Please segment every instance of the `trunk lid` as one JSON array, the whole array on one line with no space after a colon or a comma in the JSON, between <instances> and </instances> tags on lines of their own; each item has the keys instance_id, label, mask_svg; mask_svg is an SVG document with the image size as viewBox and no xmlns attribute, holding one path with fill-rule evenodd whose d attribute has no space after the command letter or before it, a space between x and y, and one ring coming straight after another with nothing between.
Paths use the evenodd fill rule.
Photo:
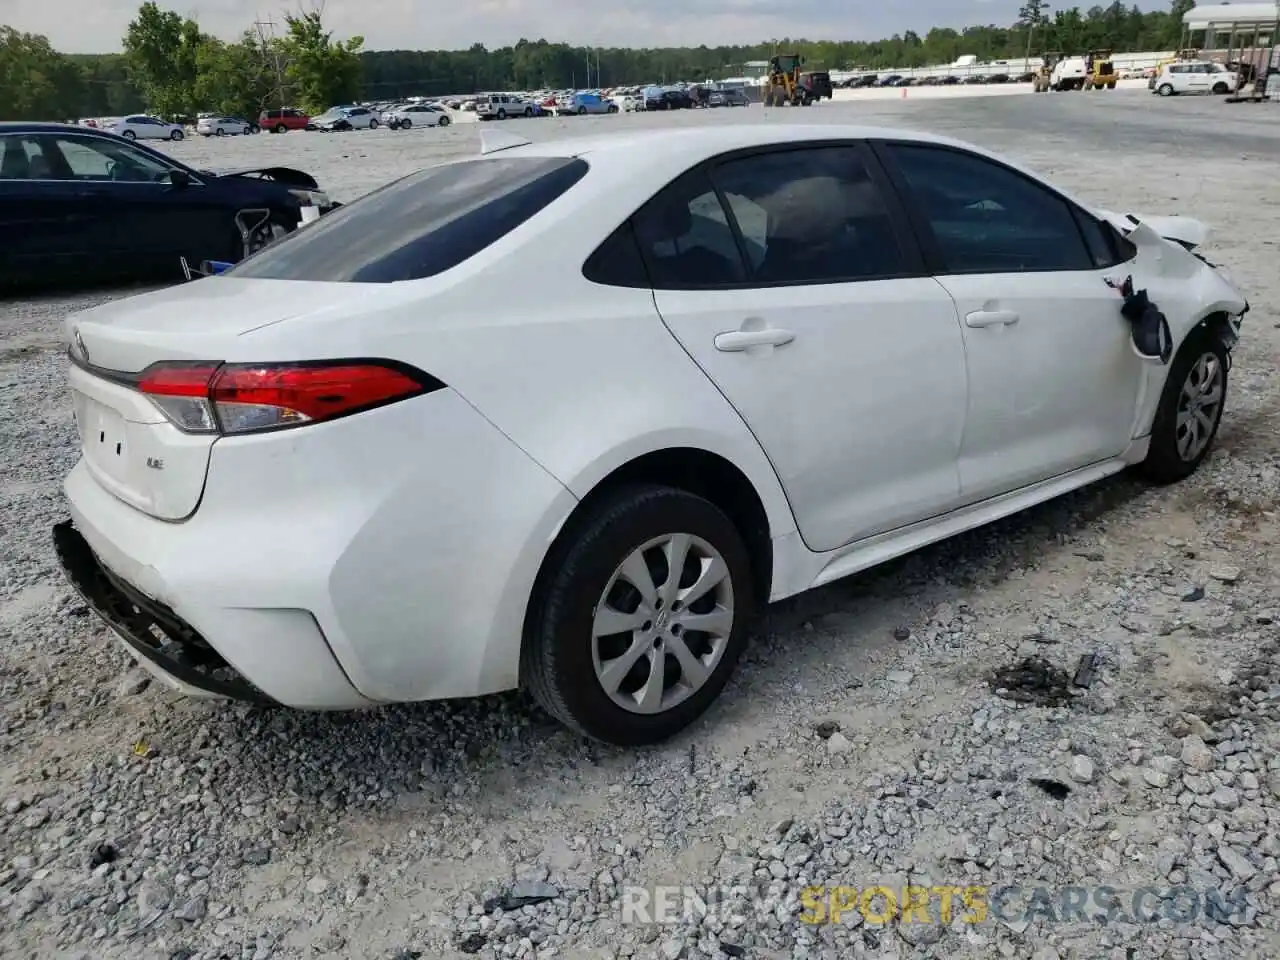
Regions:
<instances>
[{"instance_id":1,"label":"trunk lid","mask_svg":"<svg viewBox=\"0 0 1280 960\"><path fill-rule=\"evenodd\" d=\"M187 434L173 425L136 385L140 373L153 363L180 361L222 361L236 359L239 337L296 317L346 311L392 291L374 291L366 284L317 283L212 277L104 305L69 318L66 329L72 353L69 381L84 463L99 484L119 499L156 518L176 522L190 517L199 505L215 434ZM307 359L302 355L261 357L265 360Z\"/></svg>"}]
</instances>

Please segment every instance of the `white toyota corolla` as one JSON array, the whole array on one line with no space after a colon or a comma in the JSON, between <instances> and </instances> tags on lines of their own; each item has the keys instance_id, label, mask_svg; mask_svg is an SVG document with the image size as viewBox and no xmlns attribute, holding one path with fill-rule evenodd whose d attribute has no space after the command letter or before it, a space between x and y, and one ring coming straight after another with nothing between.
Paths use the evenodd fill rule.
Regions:
<instances>
[{"instance_id":1,"label":"white toyota corolla","mask_svg":"<svg viewBox=\"0 0 1280 960\"><path fill-rule=\"evenodd\" d=\"M894 130L773 123L631 133L531 144L502 130L487 134L481 155L414 173L273 244L224 274L95 308L69 320L70 384L84 454L64 483L72 519L55 527L54 542L71 581L141 662L185 691L308 708L349 708L528 688L551 714L588 735L624 745L659 740L691 723L724 688L758 608L1135 466L1158 483L1187 477L1207 454L1222 415L1230 356L1247 303L1231 281L1195 253L1205 227L1185 218L1133 218L1093 209L1009 162L959 142ZM1121 314L1126 278L1163 313L1167 351L1135 348L1138 321Z\"/></svg>"}]
</instances>

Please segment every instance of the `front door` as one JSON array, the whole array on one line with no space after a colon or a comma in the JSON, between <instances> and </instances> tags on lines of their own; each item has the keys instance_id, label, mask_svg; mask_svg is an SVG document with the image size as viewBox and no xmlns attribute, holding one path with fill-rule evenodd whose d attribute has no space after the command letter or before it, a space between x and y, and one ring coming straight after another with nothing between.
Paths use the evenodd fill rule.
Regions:
<instances>
[{"instance_id":1,"label":"front door","mask_svg":"<svg viewBox=\"0 0 1280 960\"><path fill-rule=\"evenodd\" d=\"M933 278L923 276L882 182L872 176L861 145L849 143L742 154L686 175L657 196L634 221L654 281L656 305L669 329L744 419L778 472L806 545L820 552L947 511L959 501L957 462L966 398L963 340L951 297Z\"/></svg>"},{"instance_id":2,"label":"front door","mask_svg":"<svg viewBox=\"0 0 1280 960\"><path fill-rule=\"evenodd\" d=\"M77 181L81 204L104 211L109 238L103 242L111 249L123 251L139 266L146 265L177 277L183 255L193 267L203 259L222 259L238 251L238 232L231 214L218 203L212 189L197 179L186 185L177 185L170 179L175 168L150 152L120 140L69 133L43 136L43 140L56 149Z\"/></svg>"},{"instance_id":3,"label":"front door","mask_svg":"<svg viewBox=\"0 0 1280 960\"><path fill-rule=\"evenodd\" d=\"M969 383L968 404L959 468L965 502L974 502L1121 455L1130 444L1146 369L1143 361L1132 352L1129 323L1120 315L1121 297L1107 282L1126 272L1111 259L1097 221L1046 187L1005 166L966 151L928 145L886 143L881 152L895 168L936 265L939 281L954 299L962 323Z\"/></svg>"},{"instance_id":4,"label":"front door","mask_svg":"<svg viewBox=\"0 0 1280 960\"><path fill-rule=\"evenodd\" d=\"M113 229L107 211L97 204L83 202L72 179L45 147L44 138L29 134L0 135L0 236L8 238L3 243L3 273L21 280L33 280L39 277L84 278L91 267L109 266L115 251L110 240Z\"/></svg>"}]
</instances>

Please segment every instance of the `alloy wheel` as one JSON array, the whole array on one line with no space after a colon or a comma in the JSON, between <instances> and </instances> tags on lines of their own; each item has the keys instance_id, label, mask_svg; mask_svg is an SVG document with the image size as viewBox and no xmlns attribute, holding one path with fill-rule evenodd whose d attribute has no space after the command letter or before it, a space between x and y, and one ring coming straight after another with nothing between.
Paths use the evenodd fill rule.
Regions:
<instances>
[{"instance_id":1,"label":"alloy wheel","mask_svg":"<svg viewBox=\"0 0 1280 960\"><path fill-rule=\"evenodd\" d=\"M592 659L598 683L612 702L628 712L654 715L672 709L697 692L712 675L726 650L735 621L734 593L729 568L720 553L708 542L691 534L673 533L657 537L634 549L614 571L593 614Z\"/></svg>"},{"instance_id":2,"label":"alloy wheel","mask_svg":"<svg viewBox=\"0 0 1280 960\"><path fill-rule=\"evenodd\" d=\"M1220 414L1223 397L1223 373L1221 361L1215 354L1206 351L1193 365L1184 382L1179 396L1175 426L1176 449L1183 462L1190 462L1198 458L1211 440Z\"/></svg>"}]
</instances>

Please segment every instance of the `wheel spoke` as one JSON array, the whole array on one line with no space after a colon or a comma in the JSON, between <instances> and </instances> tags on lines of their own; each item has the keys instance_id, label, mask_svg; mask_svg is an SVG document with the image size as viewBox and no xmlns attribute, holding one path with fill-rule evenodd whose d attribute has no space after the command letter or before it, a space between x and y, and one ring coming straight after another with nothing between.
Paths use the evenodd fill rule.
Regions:
<instances>
[{"instance_id":1,"label":"wheel spoke","mask_svg":"<svg viewBox=\"0 0 1280 960\"><path fill-rule=\"evenodd\" d=\"M1222 399L1222 390L1220 385L1215 382L1211 388L1207 392L1202 395L1201 400L1202 404L1208 406L1216 405Z\"/></svg>"},{"instance_id":2,"label":"wheel spoke","mask_svg":"<svg viewBox=\"0 0 1280 960\"><path fill-rule=\"evenodd\" d=\"M596 612L593 624L593 634L596 637L610 636L638 630L649 617L648 611L643 603L635 612L627 613L610 606L603 602Z\"/></svg>"},{"instance_id":3,"label":"wheel spoke","mask_svg":"<svg viewBox=\"0 0 1280 960\"><path fill-rule=\"evenodd\" d=\"M667 579L661 586L661 598L667 607L678 597L680 581L691 543L691 538L685 534L675 534L664 544L663 549L668 565Z\"/></svg>"},{"instance_id":4,"label":"wheel spoke","mask_svg":"<svg viewBox=\"0 0 1280 960\"><path fill-rule=\"evenodd\" d=\"M1211 417L1202 409L1195 411L1195 416L1198 422L1198 432L1206 435L1212 430L1213 424Z\"/></svg>"},{"instance_id":5,"label":"wheel spoke","mask_svg":"<svg viewBox=\"0 0 1280 960\"><path fill-rule=\"evenodd\" d=\"M706 613L687 613L683 612L677 616L676 621L686 631L694 631L703 632L716 636L727 636L731 630L733 622L733 610L717 604L714 609Z\"/></svg>"},{"instance_id":6,"label":"wheel spoke","mask_svg":"<svg viewBox=\"0 0 1280 960\"><path fill-rule=\"evenodd\" d=\"M657 713L661 708L665 682L665 658L660 651L653 651L649 656L650 669L649 674L637 698L638 705L642 712L649 713Z\"/></svg>"},{"instance_id":7,"label":"wheel spoke","mask_svg":"<svg viewBox=\"0 0 1280 960\"><path fill-rule=\"evenodd\" d=\"M637 637L632 640L630 647L620 656L603 664L599 674L599 680L606 693L611 695L616 694L620 685L635 664L651 648L648 639Z\"/></svg>"},{"instance_id":8,"label":"wheel spoke","mask_svg":"<svg viewBox=\"0 0 1280 960\"><path fill-rule=\"evenodd\" d=\"M632 585L640 594L644 603L651 609L655 606L658 595L656 587L642 552L638 550L630 555L624 562L619 572L622 578Z\"/></svg>"},{"instance_id":9,"label":"wheel spoke","mask_svg":"<svg viewBox=\"0 0 1280 960\"><path fill-rule=\"evenodd\" d=\"M701 570L698 577L692 585L684 590L680 591L678 598L683 606L688 607L720 584L729 575L727 566L720 557L716 557L701 560Z\"/></svg>"},{"instance_id":10,"label":"wheel spoke","mask_svg":"<svg viewBox=\"0 0 1280 960\"><path fill-rule=\"evenodd\" d=\"M698 689L707 679L709 672L703 661L692 653L682 638L678 637L672 637L667 642L667 648L676 658L681 668L684 682L689 688Z\"/></svg>"}]
</instances>

